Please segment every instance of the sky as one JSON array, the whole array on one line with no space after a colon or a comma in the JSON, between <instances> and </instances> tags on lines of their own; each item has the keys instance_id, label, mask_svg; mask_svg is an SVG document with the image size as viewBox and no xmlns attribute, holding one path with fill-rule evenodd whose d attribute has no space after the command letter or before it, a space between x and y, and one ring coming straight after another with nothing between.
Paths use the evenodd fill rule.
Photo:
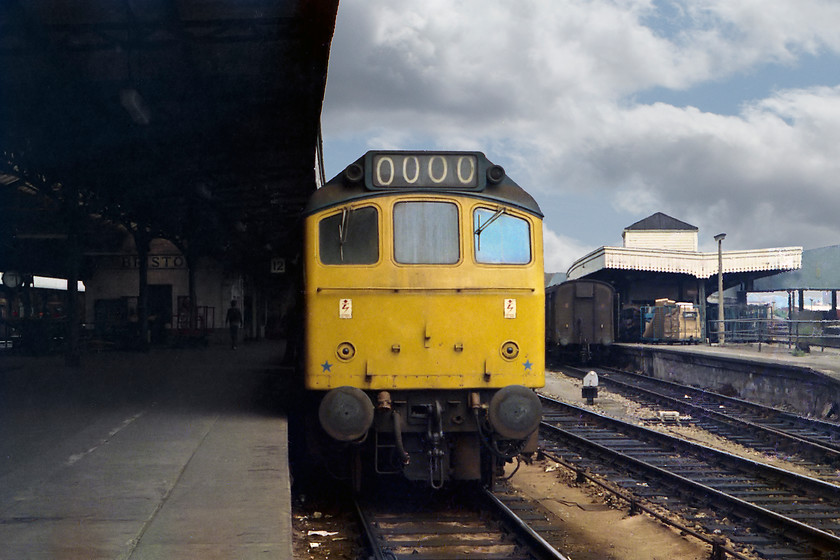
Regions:
<instances>
[{"instance_id":1,"label":"sky","mask_svg":"<svg viewBox=\"0 0 840 560\"><path fill-rule=\"evenodd\" d=\"M575 260L601 246L621 246L624 228L658 211L698 227L700 251L716 251L714 234L727 232L723 250L800 246L806 249L840 244L840 32L840 1L830 0L341 0L331 51L322 119L326 175L329 179L370 149L478 150L534 196L544 212L545 270L564 273Z\"/></svg>"}]
</instances>

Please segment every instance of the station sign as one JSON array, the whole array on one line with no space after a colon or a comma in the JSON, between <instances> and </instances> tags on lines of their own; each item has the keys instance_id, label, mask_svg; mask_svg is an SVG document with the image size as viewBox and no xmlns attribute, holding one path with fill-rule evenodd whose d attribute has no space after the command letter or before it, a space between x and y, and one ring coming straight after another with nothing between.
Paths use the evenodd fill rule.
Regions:
<instances>
[{"instance_id":1,"label":"station sign","mask_svg":"<svg viewBox=\"0 0 840 560\"><path fill-rule=\"evenodd\" d=\"M286 271L286 263L284 258L276 257L271 259L270 266L270 274L284 274Z\"/></svg>"}]
</instances>

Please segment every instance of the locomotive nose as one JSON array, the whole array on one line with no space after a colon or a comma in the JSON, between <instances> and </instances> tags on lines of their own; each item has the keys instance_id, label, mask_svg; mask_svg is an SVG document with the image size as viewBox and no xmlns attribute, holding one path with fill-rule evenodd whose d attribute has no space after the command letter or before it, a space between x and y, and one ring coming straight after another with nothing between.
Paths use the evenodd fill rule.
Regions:
<instances>
[{"instance_id":1,"label":"locomotive nose","mask_svg":"<svg viewBox=\"0 0 840 560\"><path fill-rule=\"evenodd\" d=\"M344 386L330 390L324 397L319 406L319 421L325 432L338 441L348 442L360 439L366 434L372 423L374 415L374 407L367 395L359 389L354 387Z\"/></svg>"},{"instance_id":2,"label":"locomotive nose","mask_svg":"<svg viewBox=\"0 0 840 560\"><path fill-rule=\"evenodd\" d=\"M490 422L496 432L506 439L524 439L536 430L541 419L542 409L539 399L535 393L530 389L521 385L510 385L499 390L491 399L488 412Z\"/></svg>"}]
</instances>

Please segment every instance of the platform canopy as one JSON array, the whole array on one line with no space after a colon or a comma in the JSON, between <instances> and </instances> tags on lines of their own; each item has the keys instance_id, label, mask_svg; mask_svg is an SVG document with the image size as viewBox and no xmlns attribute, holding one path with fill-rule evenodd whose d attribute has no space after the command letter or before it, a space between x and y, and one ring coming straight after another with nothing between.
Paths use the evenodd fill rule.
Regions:
<instances>
[{"instance_id":1,"label":"platform canopy","mask_svg":"<svg viewBox=\"0 0 840 560\"><path fill-rule=\"evenodd\" d=\"M684 274L700 279L707 279L718 274L718 252L709 253L660 249L625 247L602 247L577 260L568 271L568 279L574 279L590 275L604 269L643 271L665 273ZM751 250L727 251L723 253L723 274L736 274L753 273L758 277L798 269L801 265L802 251L801 246Z\"/></svg>"},{"instance_id":2,"label":"platform canopy","mask_svg":"<svg viewBox=\"0 0 840 560\"><path fill-rule=\"evenodd\" d=\"M833 291L840 290L840 245L823 247L802 251L802 265L800 269L786 272L756 281L753 286L753 291L762 292L797 290L814 290Z\"/></svg>"},{"instance_id":3,"label":"platform canopy","mask_svg":"<svg viewBox=\"0 0 840 560\"><path fill-rule=\"evenodd\" d=\"M104 232L67 217L79 212L148 229L190 239L192 245L254 262L294 246L300 209L316 184L316 151L330 44L339 0L2 0L0 8L0 223L0 270L28 267L30 272L61 276L61 244L71 228L82 237L85 252L101 251Z\"/></svg>"},{"instance_id":4,"label":"platform canopy","mask_svg":"<svg viewBox=\"0 0 840 560\"><path fill-rule=\"evenodd\" d=\"M624 229L622 247L601 247L575 261L567 272L568 279L587 278L608 281L620 289L624 299L653 300L666 294L670 297L681 298L700 303L708 293L717 292L718 271L722 269L725 288L741 285L747 290L757 279L800 268L802 261L802 247L790 247L728 251L722 251L722 266L719 267L718 252L698 252L698 228L692 225L662 213L658 212Z\"/></svg>"},{"instance_id":5,"label":"platform canopy","mask_svg":"<svg viewBox=\"0 0 840 560\"><path fill-rule=\"evenodd\" d=\"M658 298L667 298L699 304L706 301L706 295L718 292L718 252L711 253L630 247L602 247L574 262L568 273L568 279L585 278L610 282L620 294L622 305L633 304L652 305ZM752 290L752 286L758 279L800 268L802 249L797 247L733 251L723 252L723 278L724 289L738 287L740 295Z\"/></svg>"}]
</instances>

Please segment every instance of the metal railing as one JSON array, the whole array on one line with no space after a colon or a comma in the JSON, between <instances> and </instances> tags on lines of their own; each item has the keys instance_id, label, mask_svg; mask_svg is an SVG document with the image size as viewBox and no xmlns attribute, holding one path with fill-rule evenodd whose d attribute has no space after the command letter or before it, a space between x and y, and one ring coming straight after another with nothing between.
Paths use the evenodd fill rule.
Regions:
<instances>
[{"instance_id":1,"label":"metal railing","mask_svg":"<svg viewBox=\"0 0 840 560\"><path fill-rule=\"evenodd\" d=\"M798 320L746 318L742 319L727 319L723 321L725 330L725 342L740 343L769 343L786 344L792 347L817 346L822 347L840 347L840 320ZM720 320L708 319L708 337L713 341L718 337Z\"/></svg>"}]
</instances>

